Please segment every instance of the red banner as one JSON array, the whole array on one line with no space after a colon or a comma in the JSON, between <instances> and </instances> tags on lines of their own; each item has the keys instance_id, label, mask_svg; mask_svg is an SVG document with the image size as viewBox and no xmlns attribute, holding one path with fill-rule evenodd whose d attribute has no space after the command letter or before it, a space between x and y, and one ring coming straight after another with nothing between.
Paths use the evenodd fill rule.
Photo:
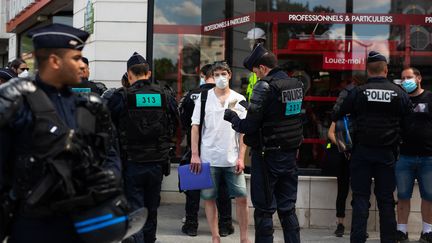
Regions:
<instances>
[{"instance_id":1,"label":"red banner","mask_svg":"<svg viewBox=\"0 0 432 243\"><path fill-rule=\"evenodd\" d=\"M406 24L415 25L432 25L432 15L423 15L415 14L411 15L403 14L361 14L339 13L317 13L295 12L275 12L271 14L267 12L255 12L255 22L271 22L276 21L279 23L319 23L342 24L385 24L402 25Z\"/></svg>"},{"instance_id":2,"label":"red banner","mask_svg":"<svg viewBox=\"0 0 432 243\"><path fill-rule=\"evenodd\" d=\"M331 52L327 52L329 53L324 53L322 63L323 63L322 68L325 70L365 70L366 66L365 54L355 53Z\"/></svg>"}]
</instances>

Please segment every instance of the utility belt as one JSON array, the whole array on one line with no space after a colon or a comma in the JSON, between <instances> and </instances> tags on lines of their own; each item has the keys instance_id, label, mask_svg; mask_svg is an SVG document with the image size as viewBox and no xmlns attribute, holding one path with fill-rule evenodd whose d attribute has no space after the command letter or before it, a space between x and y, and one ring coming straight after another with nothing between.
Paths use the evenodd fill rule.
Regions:
<instances>
[{"instance_id":1,"label":"utility belt","mask_svg":"<svg viewBox=\"0 0 432 243\"><path fill-rule=\"evenodd\" d=\"M174 151L170 143L159 144L152 146L142 146L142 144L137 143L135 146L130 144L122 146L122 161L125 163L124 166L131 162L133 163L149 165L162 165L163 174L167 177L170 173L171 169L171 161L175 156ZM137 157L134 153L140 153ZM130 153L131 148L135 152L131 152Z\"/></svg>"}]
</instances>

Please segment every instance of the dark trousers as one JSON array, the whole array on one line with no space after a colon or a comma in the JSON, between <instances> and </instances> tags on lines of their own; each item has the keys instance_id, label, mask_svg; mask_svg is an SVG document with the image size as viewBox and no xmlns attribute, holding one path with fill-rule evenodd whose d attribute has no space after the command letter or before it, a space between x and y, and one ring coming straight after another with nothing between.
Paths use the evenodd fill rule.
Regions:
<instances>
[{"instance_id":1,"label":"dark trousers","mask_svg":"<svg viewBox=\"0 0 432 243\"><path fill-rule=\"evenodd\" d=\"M125 192L129 203L132 210L135 210L139 208L146 207L148 211L148 217L142 231L132 236L136 243L152 243L156 241L157 219L157 210L160 204L160 194L163 175L162 170L162 166L158 164L139 163L127 162L124 172Z\"/></svg>"},{"instance_id":2,"label":"dark trousers","mask_svg":"<svg viewBox=\"0 0 432 243\"><path fill-rule=\"evenodd\" d=\"M350 181L350 170L349 159L348 161L343 153L339 153L339 165L337 169L337 187L336 210L336 217L341 218L345 218L346 200L348 196Z\"/></svg>"},{"instance_id":3,"label":"dark trousers","mask_svg":"<svg viewBox=\"0 0 432 243\"><path fill-rule=\"evenodd\" d=\"M219 222L232 222L232 216L231 199L229 196L227 188L224 180L221 180L221 184L219 186L218 197L216 200L219 216ZM198 222L198 215L200 200L200 190L191 190L189 191L185 191L186 199L185 209L186 213L186 219Z\"/></svg>"},{"instance_id":4,"label":"dark trousers","mask_svg":"<svg viewBox=\"0 0 432 243\"><path fill-rule=\"evenodd\" d=\"M382 243L395 243L396 228L395 209L395 203L393 195L395 188L395 175L394 171L395 161L395 154L393 149L389 148L373 148L360 145L355 145L351 159L351 185L353 197L351 204L353 209L352 217L351 242L355 243L360 242L362 243L366 241L367 222L369 214L371 187L372 178L374 178L375 185L374 190L378 205L380 222L380 238Z\"/></svg>"},{"instance_id":5,"label":"dark trousers","mask_svg":"<svg viewBox=\"0 0 432 243\"><path fill-rule=\"evenodd\" d=\"M297 192L298 178L296 160L296 150L287 152L281 151L270 151L266 153L264 159L259 151L252 150L251 183L251 198L255 209L254 213L255 227L255 243L269 243L273 242L273 226L272 215L277 211L283 230L285 242L294 243L300 242L299 225L297 217L295 213L295 205L297 197Z\"/></svg>"}]
</instances>

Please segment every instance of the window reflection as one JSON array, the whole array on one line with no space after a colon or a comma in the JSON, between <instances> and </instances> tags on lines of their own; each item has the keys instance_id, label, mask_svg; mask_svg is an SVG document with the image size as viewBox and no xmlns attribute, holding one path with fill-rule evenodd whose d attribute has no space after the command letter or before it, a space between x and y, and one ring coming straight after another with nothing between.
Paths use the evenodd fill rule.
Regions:
<instances>
[{"instance_id":1,"label":"window reflection","mask_svg":"<svg viewBox=\"0 0 432 243\"><path fill-rule=\"evenodd\" d=\"M233 69L232 89L245 94L250 72L243 67L243 60L250 52L250 41L245 38L249 30L256 27L260 28L265 32L266 38L265 46L277 55L280 67L291 76L300 78L305 85L306 95L303 109L304 115L304 131L305 143L301 146L299 167L317 169L325 167L329 162L325 150L331 110L338 93L350 82L360 83L366 81L365 63L368 52L372 50L379 51L389 59L389 80L398 79L404 66L413 65L421 71L423 77L422 86L427 89L431 89L432 70L429 68L432 64L432 25L424 23L424 18L432 14L431 1L413 0L377 0L373 1L355 0L191 0L185 1L169 0L155 0L154 71L156 78L172 86L180 96L186 91L198 86L199 79L197 71L202 65L226 59ZM314 22L300 21L295 23L288 21L288 16L293 13L298 14L331 14L375 16L392 19L388 24L338 22ZM243 24L205 32L201 27L237 17L250 14L251 21ZM351 61L345 65L338 65L338 60ZM418 22L408 22L413 18Z\"/></svg>"}]
</instances>

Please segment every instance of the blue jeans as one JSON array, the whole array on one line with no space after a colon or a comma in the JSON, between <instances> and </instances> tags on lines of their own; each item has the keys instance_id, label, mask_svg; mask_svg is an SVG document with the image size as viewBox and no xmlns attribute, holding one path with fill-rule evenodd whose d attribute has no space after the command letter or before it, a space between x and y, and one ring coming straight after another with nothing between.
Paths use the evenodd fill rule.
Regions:
<instances>
[{"instance_id":1,"label":"blue jeans","mask_svg":"<svg viewBox=\"0 0 432 243\"><path fill-rule=\"evenodd\" d=\"M421 198L428 201L432 201L432 156L411 156L401 155L399 161L397 161L395 170L396 176L397 188L398 194L398 198L407 200L411 198L413 190L415 179L418 181Z\"/></svg>"},{"instance_id":2,"label":"blue jeans","mask_svg":"<svg viewBox=\"0 0 432 243\"><path fill-rule=\"evenodd\" d=\"M374 178L375 186L374 191L378 204L380 223L380 237L382 243L395 243L396 228L395 207L395 203L393 195L395 188L395 175L394 171L395 161L395 151L390 148L373 148L360 145L356 145L353 150L351 161L351 170L352 206L353 210L352 215L351 242L354 243L360 242L362 243L366 241L367 220L369 215L371 187L372 178Z\"/></svg>"},{"instance_id":3,"label":"blue jeans","mask_svg":"<svg viewBox=\"0 0 432 243\"><path fill-rule=\"evenodd\" d=\"M260 151L252 150L251 183L251 196L252 202L255 208L254 216L255 224L255 243L269 243L273 242L273 225L272 216L277 210L283 230L285 242L295 243L300 242L299 225L297 217L295 213L295 205L297 197L297 192L298 178L296 160L296 150L287 152L283 151L268 151L263 159Z\"/></svg>"},{"instance_id":4,"label":"blue jeans","mask_svg":"<svg viewBox=\"0 0 432 243\"><path fill-rule=\"evenodd\" d=\"M146 207L148 211L148 218L142 230L133 236L135 243L152 243L156 241L157 219L157 210L160 204L160 195L162 179L163 179L162 166L158 164L139 163L127 162L124 172L125 192L132 211L139 208Z\"/></svg>"}]
</instances>

